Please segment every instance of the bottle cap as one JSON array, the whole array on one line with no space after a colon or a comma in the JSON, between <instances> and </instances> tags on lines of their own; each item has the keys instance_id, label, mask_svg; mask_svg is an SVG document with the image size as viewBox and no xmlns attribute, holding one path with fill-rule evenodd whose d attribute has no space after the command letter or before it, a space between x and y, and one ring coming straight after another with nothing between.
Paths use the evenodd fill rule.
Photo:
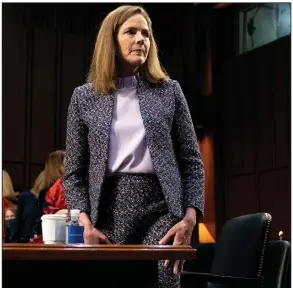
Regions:
<instances>
[{"instance_id":1,"label":"bottle cap","mask_svg":"<svg viewBox=\"0 0 293 288\"><path fill-rule=\"evenodd\" d=\"M74 210L70 210L70 214L72 218L79 218L80 212L80 210L76 209L72 209Z\"/></svg>"}]
</instances>

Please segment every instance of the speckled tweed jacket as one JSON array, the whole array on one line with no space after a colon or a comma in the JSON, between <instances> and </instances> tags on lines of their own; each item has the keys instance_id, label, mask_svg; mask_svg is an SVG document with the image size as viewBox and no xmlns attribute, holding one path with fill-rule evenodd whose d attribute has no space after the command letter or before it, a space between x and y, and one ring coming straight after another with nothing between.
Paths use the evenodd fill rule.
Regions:
<instances>
[{"instance_id":1,"label":"speckled tweed jacket","mask_svg":"<svg viewBox=\"0 0 293 288\"><path fill-rule=\"evenodd\" d=\"M197 208L202 217L204 206L204 168L197 143L197 139L188 107L185 97L178 82L170 79L161 85L151 85L139 76L137 90L141 113L146 133L146 138L154 168L158 178L170 212L177 217L183 217L185 208L190 207ZM79 209L90 214L91 221L95 224L98 218L100 197L103 183L106 176L108 164L108 147L114 104L114 92L107 95L96 95L91 84L86 84L75 89L68 108L66 146L66 157L65 172L63 178L63 186L67 203L69 209Z\"/></svg>"}]
</instances>

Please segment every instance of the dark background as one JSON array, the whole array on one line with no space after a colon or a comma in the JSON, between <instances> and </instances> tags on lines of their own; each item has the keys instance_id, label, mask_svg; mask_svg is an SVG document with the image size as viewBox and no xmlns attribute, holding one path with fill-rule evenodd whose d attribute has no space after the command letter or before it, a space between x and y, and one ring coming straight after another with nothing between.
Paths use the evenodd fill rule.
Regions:
<instances>
[{"instance_id":1,"label":"dark background","mask_svg":"<svg viewBox=\"0 0 293 288\"><path fill-rule=\"evenodd\" d=\"M215 210L214 220L218 232L222 225L227 219L247 213L266 211L272 214L273 218L272 238L277 238L278 230L283 230L286 239L291 239L290 153L291 59L291 40L289 36L239 56L236 52L237 34L237 14L241 6L234 4L222 9L212 9L214 4L206 4L148 3L143 5L150 14L160 53L161 62L172 78L179 81L187 99L200 140L207 136L211 137L214 150L213 158L214 178L205 179L207 183L213 183L213 196L215 200L215 206L206 205L207 218L211 209ZM26 4L4 3L3 8L3 79L2 102L3 112L3 168L9 172L16 187L21 189L30 188L38 173L43 169L45 160L48 154L57 149L65 149L66 123L67 109L74 88L85 82L97 32L102 19L119 4L108 3ZM212 75L212 93L206 93L206 70L207 66ZM208 66L206 59L207 47L211 47L212 66Z\"/></svg>"}]
</instances>

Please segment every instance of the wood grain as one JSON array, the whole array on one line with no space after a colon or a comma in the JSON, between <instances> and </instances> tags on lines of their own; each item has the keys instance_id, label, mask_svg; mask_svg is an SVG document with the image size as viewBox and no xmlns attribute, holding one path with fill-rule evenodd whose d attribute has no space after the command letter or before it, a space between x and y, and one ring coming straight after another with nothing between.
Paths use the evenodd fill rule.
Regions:
<instances>
[{"instance_id":1,"label":"wood grain","mask_svg":"<svg viewBox=\"0 0 293 288\"><path fill-rule=\"evenodd\" d=\"M51 260L68 260L72 261L79 260L77 261L86 260L162 260L166 259L175 260L187 260L196 259L196 250L188 246L153 245L82 245L84 244L76 245L59 245L37 244L11 244L5 243L3 246L3 253L2 251L3 260L24 260L37 261L42 260L46 261Z\"/></svg>"}]
</instances>

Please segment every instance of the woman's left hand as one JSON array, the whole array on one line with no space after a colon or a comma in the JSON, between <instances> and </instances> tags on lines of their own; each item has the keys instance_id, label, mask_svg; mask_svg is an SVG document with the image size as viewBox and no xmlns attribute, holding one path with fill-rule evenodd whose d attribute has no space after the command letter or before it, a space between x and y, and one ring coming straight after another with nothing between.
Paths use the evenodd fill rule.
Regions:
<instances>
[{"instance_id":1,"label":"woman's left hand","mask_svg":"<svg viewBox=\"0 0 293 288\"><path fill-rule=\"evenodd\" d=\"M59 210L54 214L59 215L67 215L68 214L68 210L66 209L61 209Z\"/></svg>"},{"instance_id":2,"label":"woman's left hand","mask_svg":"<svg viewBox=\"0 0 293 288\"><path fill-rule=\"evenodd\" d=\"M183 219L171 228L167 233L161 240L158 244L165 245L172 239L170 238L174 238L173 243L174 247L176 245L190 245L193 230L196 223L196 216L190 217L187 214ZM173 268L173 273L176 274L178 273L178 267L180 270L180 272L183 272L183 266L185 261L183 260L175 260ZM165 268L166 267L170 264L170 260L166 260L164 264Z\"/></svg>"}]
</instances>

